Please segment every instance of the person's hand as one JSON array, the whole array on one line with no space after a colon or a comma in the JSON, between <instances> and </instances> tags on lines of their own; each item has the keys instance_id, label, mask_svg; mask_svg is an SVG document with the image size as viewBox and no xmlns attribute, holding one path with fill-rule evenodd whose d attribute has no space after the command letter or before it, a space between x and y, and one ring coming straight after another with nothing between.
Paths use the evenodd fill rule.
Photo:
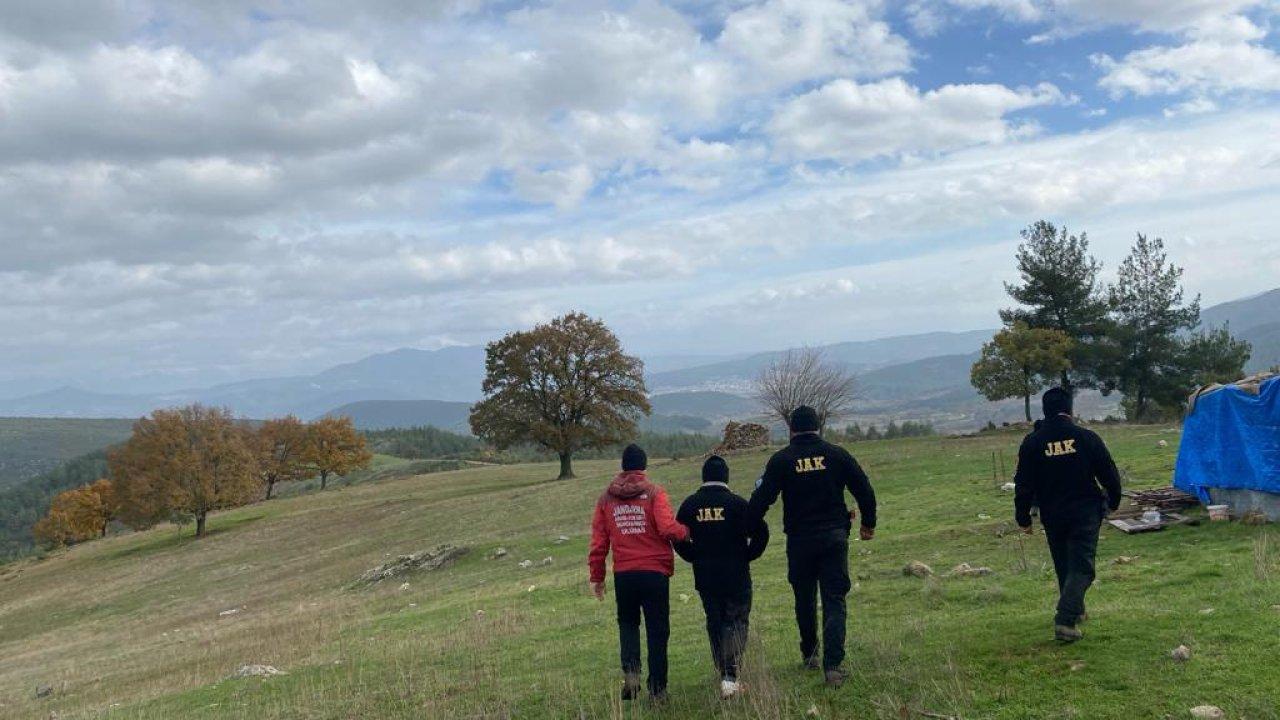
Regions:
<instances>
[{"instance_id":1,"label":"person's hand","mask_svg":"<svg viewBox=\"0 0 1280 720\"><path fill-rule=\"evenodd\" d=\"M859 532L859 536L862 541L868 541L873 539L875 535L875 529L867 526L860 526Z\"/></svg>"},{"instance_id":2,"label":"person's hand","mask_svg":"<svg viewBox=\"0 0 1280 720\"><path fill-rule=\"evenodd\" d=\"M605 593L605 584L602 580L601 582L591 582L590 584L592 593L597 600L603 601Z\"/></svg>"},{"instance_id":3,"label":"person's hand","mask_svg":"<svg viewBox=\"0 0 1280 720\"><path fill-rule=\"evenodd\" d=\"M1028 525L1024 527L1020 526L1019 529L1020 532L1026 535L1033 535L1034 531L1034 525Z\"/></svg>"}]
</instances>

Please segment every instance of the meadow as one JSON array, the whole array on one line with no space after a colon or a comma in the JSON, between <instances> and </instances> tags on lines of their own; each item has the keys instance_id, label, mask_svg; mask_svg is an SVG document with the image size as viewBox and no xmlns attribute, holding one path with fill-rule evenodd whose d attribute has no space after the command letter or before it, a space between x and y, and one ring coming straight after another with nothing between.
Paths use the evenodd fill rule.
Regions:
<instances>
[{"instance_id":1,"label":"meadow","mask_svg":"<svg viewBox=\"0 0 1280 720\"><path fill-rule=\"evenodd\" d=\"M666 707L620 703L612 596L601 604L588 595L585 563L590 511L616 463L596 459L578 463L578 480L556 482L553 464L493 466L373 481L248 506L210 518L211 535L195 541L189 528L163 527L0 566L0 718L75 718L690 718L1179 718L1205 702L1223 707L1229 718L1279 719L1280 674L1274 671L1280 615L1280 541L1268 527L1206 522L1133 537L1105 528L1099 548L1099 584L1091 593L1085 641L1066 647L1052 641L1053 577L1042 535L1024 539L1011 529L1011 497L993 482L992 453L1002 453L1009 474L1020 435L1008 430L969 437L930 437L859 443L852 448L871 476L880 500L880 531L874 542L852 542L848 684L834 691L800 666L777 507L769 514L775 542L753 569L756 589L745 697L725 704L718 699L691 572L681 563L673 580L671 698ZM1100 426L1132 488L1168 485L1178 444L1176 427ZM471 551L452 567L366 588L351 585L357 576L391 556L442 543L468 546ZM650 473L679 501L697 486L697 461L655 461ZM731 457L732 487L748 493L767 455L758 451ZM288 674L263 679L231 677L243 663L269 663ZM951 577L948 570L962 562L993 568L987 577ZM901 568L914 559L932 565L937 577L905 577ZM1181 643L1192 648L1192 660L1177 664L1168 653ZM34 697L40 684L54 689L49 698Z\"/></svg>"}]
</instances>

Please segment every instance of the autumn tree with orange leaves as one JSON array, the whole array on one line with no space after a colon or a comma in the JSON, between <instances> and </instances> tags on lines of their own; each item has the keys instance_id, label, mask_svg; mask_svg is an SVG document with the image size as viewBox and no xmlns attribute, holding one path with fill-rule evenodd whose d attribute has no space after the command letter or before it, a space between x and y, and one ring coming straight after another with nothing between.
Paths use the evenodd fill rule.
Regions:
<instances>
[{"instance_id":1,"label":"autumn tree with orange leaves","mask_svg":"<svg viewBox=\"0 0 1280 720\"><path fill-rule=\"evenodd\" d=\"M108 479L100 479L94 483L62 492L53 499L48 514L33 526L33 534L38 541L52 546L69 545L105 536L109 524L115 517L117 508L113 484Z\"/></svg>"},{"instance_id":2,"label":"autumn tree with orange leaves","mask_svg":"<svg viewBox=\"0 0 1280 720\"><path fill-rule=\"evenodd\" d=\"M303 456L311 473L320 477L322 491L327 487L327 480L331 475L342 476L360 468L367 467L372 458L365 437L356 431L350 418L344 417L325 417L309 423L307 445Z\"/></svg>"},{"instance_id":3,"label":"autumn tree with orange leaves","mask_svg":"<svg viewBox=\"0 0 1280 720\"><path fill-rule=\"evenodd\" d=\"M243 426L226 410L196 405L158 411L134 424L133 436L109 457L110 475L115 485L121 520L135 529L149 527L163 521L195 519L197 538L205 534L207 516L210 512L242 505L257 499L261 491L258 458L246 440Z\"/></svg>"},{"instance_id":4,"label":"autumn tree with orange leaves","mask_svg":"<svg viewBox=\"0 0 1280 720\"><path fill-rule=\"evenodd\" d=\"M266 487L266 499L272 499L275 484L305 480L311 475L311 468L307 466L310 438L309 427L293 415L265 421L255 430L248 430L248 440L258 457L259 474Z\"/></svg>"}]
</instances>

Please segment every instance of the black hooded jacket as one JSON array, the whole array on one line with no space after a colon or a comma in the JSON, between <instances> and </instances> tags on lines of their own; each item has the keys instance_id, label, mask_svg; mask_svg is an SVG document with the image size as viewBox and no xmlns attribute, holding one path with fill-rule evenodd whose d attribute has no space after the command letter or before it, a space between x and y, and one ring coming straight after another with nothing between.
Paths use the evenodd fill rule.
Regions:
<instances>
[{"instance_id":1,"label":"black hooded jacket","mask_svg":"<svg viewBox=\"0 0 1280 720\"><path fill-rule=\"evenodd\" d=\"M842 448L825 441L816 433L803 433L793 437L789 445L772 456L750 499L750 507L753 517L761 519L780 494L783 500L784 532L789 536L803 536L841 529L848 531L851 525L844 494L847 489L857 501L863 527L876 528L876 497L867 476L852 455Z\"/></svg>"},{"instance_id":2,"label":"black hooded jacket","mask_svg":"<svg viewBox=\"0 0 1280 720\"><path fill-rule=\"evenodd\" d=\"M1121 501L1121 484L1118 470L1106 446L1096 433L1078 426L1068 416L1061 415L1043 420L1035 431L1027 435L1021 445L1015 479L1015 520L1020 527L1029 527L1032 522L1030 513L1032 506L1039 506L1042 522L1059 523L1100 517L1106 509L1114 511Z\"/></svg>"},{"instance_id":3,"label":"black hooded jacket","mask_svg":"<svg viewBox=\"0 0 1280 720\"><path fill-rule=\"evenodd\" d=\"M690 540L674 545L678 554L693 565L696 589L701 593L734 594L751 587L749 563L762 555L769 541L769 529L761 519L750 521L747 501L734 493L723 482L706 482L693 494L684 501L676 515L677 521L690 529Z\"/></svg>"}]
</instances>

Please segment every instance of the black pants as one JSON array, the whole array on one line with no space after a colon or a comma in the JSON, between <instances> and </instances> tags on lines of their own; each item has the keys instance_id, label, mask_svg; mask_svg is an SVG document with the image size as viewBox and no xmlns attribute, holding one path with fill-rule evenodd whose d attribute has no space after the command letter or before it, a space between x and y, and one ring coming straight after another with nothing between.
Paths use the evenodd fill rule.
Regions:
<instances>
[{"instance_id":1,"label":"black pants","mask_svg":"<svg viewBox=\"0 0 1280 720\"><path fill-rule=\"evenodd\" d=\"M648 688L651 693L663 692L667 685L668 668L667 649L670 629L669 622L669 577L657 572L637 571L614 573L621 656L621 666L624 673L640 674L641 656L639 630L642 612L647 636L649 673Z\"/></svg>"},{"instance_id":2,"label":"black pants","mask_svg":"<svg viewBox=\"0 0 1280 720\"><path fill-rule=\"evenodd\" d=\"M722 679L737 680L741 658L745 649L749 628L749 617L753 592L749 586L743 590L726 593L704 592L700 594L706 617L706 628L716 669Z\"/></svg>"},{"instance_id":3,"label":"black pants","mask_svg":"<svg viewBox=\"0 0 1280 720\"><path fill-rule=\"evenodd\" d=\"M1044 529L1055 568L1059 590L1059 599L1054 624L1074 627L1085 612L1084 596L1095 579L1095 558L1102 517L1100 512L1086 511L1071 517L1044 522Z\"/></svg>"},{"instance_id":4,"label":"black pants","mask_svg":"<svg viewBox=\"0 0 1280 720\"><path fill-rule=\"evenodd\" d=\"M816 653L818 644L817 631L817 596L821 595L823 621L822 630L823 657L821 662L825 670L835 669L843 662L846 627L846 598L851 586L848 569L848 529L837 529L808 535L789 536L787 540L788 578L795 596L795 614L800 636L800 649L803 657L808 659Z\"/></svg>"}]
</instances>

